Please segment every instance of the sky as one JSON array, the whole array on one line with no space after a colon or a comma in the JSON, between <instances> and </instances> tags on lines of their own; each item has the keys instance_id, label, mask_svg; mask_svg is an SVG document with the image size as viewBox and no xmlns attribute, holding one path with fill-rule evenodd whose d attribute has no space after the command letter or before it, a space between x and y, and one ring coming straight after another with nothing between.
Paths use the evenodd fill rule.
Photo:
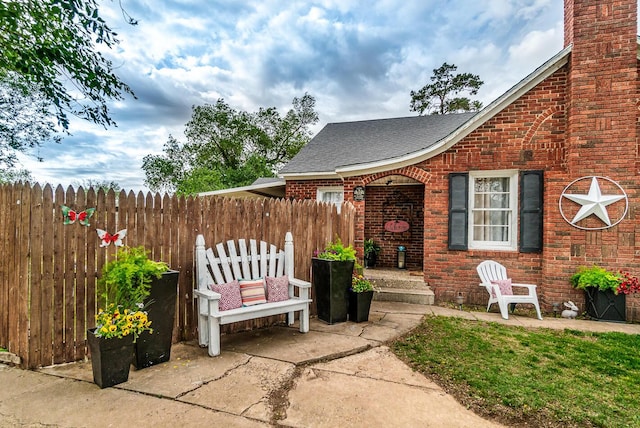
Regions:
<instances>
[{"instance_id":1,"label":"sky","mask_svg":"<svg viewBox=\"0 0 640 428\"><path fill-rule=\"evenodd\" d=\"M36 182L67 186L90 181L114 181L126 190L145 190L142 158L149 154L160 154L170 135L184 142L183 130L191 115L193 106L212 104L222 97L234 109L255 112L261 107L276 107L282 116L290 109L292 99L308 93L314 97L320 120L312 129L315 135L326 123L412 116L418 114L409 111L410 93L429 83L434 70L445 62L457 65L458 72L478 74L485 83L474 98L487 105L563 48L563 2L556 0L286 0L120 0L126 11L140 23L136 26L128 26L116 1L101 0L101 15L118 34L120 44L103 53L113 61L116 74L133 89L137 97L108 103L117 127L107 128L78 120L71 122L72 135L64 138L61 144L46 143L30 156L22 156L22 166L30 171ZM37 163L35 156L45 160Z\"/></svg>"}]
</instances>

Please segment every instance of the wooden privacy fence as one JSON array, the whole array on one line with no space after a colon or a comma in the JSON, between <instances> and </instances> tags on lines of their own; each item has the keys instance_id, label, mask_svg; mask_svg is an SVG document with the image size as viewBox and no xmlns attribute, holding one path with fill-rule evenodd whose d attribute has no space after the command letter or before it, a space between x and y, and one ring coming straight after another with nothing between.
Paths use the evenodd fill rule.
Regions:
<instances>
[{"instance_id":1,"label":"wooden privacy fence","mask_svg":"<svg viewBox=\"0 0 640 428\"><path fill-rule=\"evenodd\" d=\"M0 242L0 346L19 356L23 367L32 368L84 359L86 355L86 330L93 327L96 310L96 283L104 264L115 256L115 245L104 246L95 229L101 229L113 234L126 228L125 246L146 246L152 259L166 261L171 268L180 272L174 341L190 340L196 336L195 303L192 294L194 286L194 249L196 236L202 233L208 246L234 238L263 240L283 247L285 233L290 230L294 234L296 277L309 280L312 253L339 235L346 244L354 243L354 223L355 209L348 203L343 204L340 215L333 205L311 201L292 201L269 199L234 199L214 197L181 197L148 193L120 192L78 189L24 184L0 185L0 232L4 238ZM64 224L62 209L63 204L78 213L94 207L96 211L86 220L88 227L79 222ZM241 325L235 329L265 324Z\"/></svg>"}]
</instances>

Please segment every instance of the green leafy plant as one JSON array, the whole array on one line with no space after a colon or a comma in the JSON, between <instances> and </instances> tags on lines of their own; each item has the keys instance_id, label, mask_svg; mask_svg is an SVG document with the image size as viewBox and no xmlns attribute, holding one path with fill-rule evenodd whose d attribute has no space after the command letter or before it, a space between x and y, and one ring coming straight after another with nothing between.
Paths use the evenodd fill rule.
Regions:
<instances>
[{"instance_id":1,"label":"green leafy plant","mask_svg":"<svg viewBox=\"0 0 640 428\"><path fill-rule=\"evenodd\" d=\"M336 240L327 244L327 245L323 251L317 254L317 258L328 260L343 261L352 260L356 260L356 252L354 248L350 245L345 247L340 238L336 236Z\"/></svg>"},{"instance_id":2,"label":"green leafy plant","mask_svg":"<svg viewBox=\"0 0 640 428\"><path fill-rule=\"evenodd\" d=\"M145 302L150 293L150 285L153 278L158 278L168 270L168 264L150 260L144 247L140 246L135 248L123 247L116 252L116 258L104 265L101 277L98 282L98 296L100 308L96 317L96 336L108 338L125 336L129 334L134 334L136 338L142 331L151 330L144 307L153 302Z\"/></svg>"},{"instance_id":3,"label":"green leafy plant","mask_svg":"<svg viewBox=\"0 0 640 428\"><path fill-rule=\"evenodd\" d=\"M621 274L609 271L597 265L594 265L590 267L582 266L578 268L577 272L572 275L570 279L571 284L574 288L582 290L586 289L588 287L594 287L602 291L611 290L616 294L618 294L618 288L622 281L622 277Z\"/></svg>"},{"instance_id":4,"label":"green leafy plant","mask_svg":"<svg viewBox=\"0 0 640 428\"><path fill-rule=\"evenodd\" d=\"M366 259L372 255L376 255L376 256L380 253L381 249L381 247L371 238L364 240L364 255Z\"/></svg>"},{"instance_id":5,"label":"green leafy plant","mask_svg":"<svg viewBox=\"0 0 640 428\"><path fill-rule=\"evenodd\" d=\"M354 273L352 276L352 280L351 291L356 293L360 293L369 291L373 291L374 289L373 285L370 280L369 280L360 274Z\"/></svg>"}]
</instances>

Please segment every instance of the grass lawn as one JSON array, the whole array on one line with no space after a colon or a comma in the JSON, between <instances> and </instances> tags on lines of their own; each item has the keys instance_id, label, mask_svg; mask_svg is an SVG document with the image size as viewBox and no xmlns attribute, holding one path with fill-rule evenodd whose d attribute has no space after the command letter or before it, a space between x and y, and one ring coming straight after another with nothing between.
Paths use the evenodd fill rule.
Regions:
<instances>
[{"instance_id":1,"label":"grass lawn","mask_svg":"<svg viewBox=\"0 0 640 428\"><path fill-rule=\"evenodd\" d=\"M419 327L392 344L392 349L399 357L437 383L462 403L477 413L510 426L565 427L640 427L640 335L630 335L619 333L589 333L572 330L528 329L456 318L427 316Z\"/></svg>"}]
</instances>

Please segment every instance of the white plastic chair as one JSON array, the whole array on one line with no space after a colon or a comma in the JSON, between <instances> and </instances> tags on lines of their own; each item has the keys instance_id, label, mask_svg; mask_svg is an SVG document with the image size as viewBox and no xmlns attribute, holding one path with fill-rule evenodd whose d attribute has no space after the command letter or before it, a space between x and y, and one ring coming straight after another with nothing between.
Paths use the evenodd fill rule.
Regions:
<instances>
[{"instance_id":1,"label":"white plastic chair","mask_svg":"<svg viewBox=\"0 0 640 428\"><path fill-rule=\"evenodd\" d=\"M493 281L508 279L506 268L502 265L492 260L488 260L481 263L476 268L481 280L480 286L484 286L489 294L489 301L487 307L488 312L492 303L497 303L499 307L501 315L503 319L508 319L508 308L509 304L525 303L534 305L537 313L537 318L542 320L542 318L536 291L537 286L533 284L511 283L512 287L516 287L527 288L528 294L521 294L503 295L499 286Z\"/></svg>"}]
</instances>

